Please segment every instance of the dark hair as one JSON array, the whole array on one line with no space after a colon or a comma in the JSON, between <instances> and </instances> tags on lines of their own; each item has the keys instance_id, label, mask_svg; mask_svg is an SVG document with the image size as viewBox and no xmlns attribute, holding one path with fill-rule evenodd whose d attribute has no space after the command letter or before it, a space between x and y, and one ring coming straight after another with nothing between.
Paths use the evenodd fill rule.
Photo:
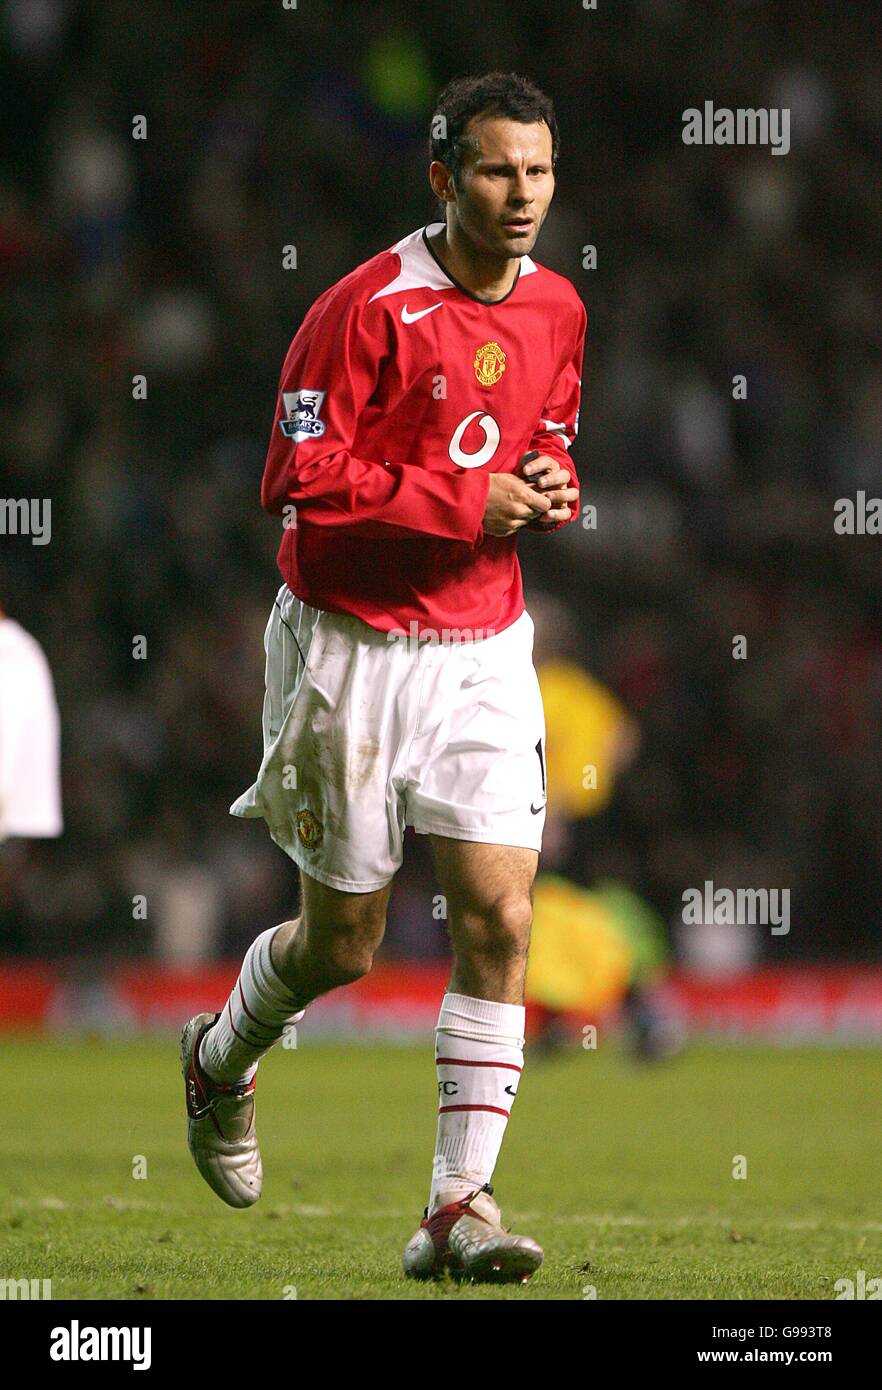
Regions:
<instances>
[{"instance_id":1,"label":"dark hair","mask_svg":"<svg viewBox=\"0 0 882 1390\"><path fill-rule=\"evenodd\" d=\"M470 120L476 116L503 117L526 124L544 122L549 128L552 139L552 168L556 166L560 145L558 128L552 101L530 80L513 73L492 72L480 76L460 77L447 84L439 96L432 119L432 132L430 138L430 158L444 163L450 170L455 181L461 171L468 143L464 133Z\"/></svg>"}]
</instances>

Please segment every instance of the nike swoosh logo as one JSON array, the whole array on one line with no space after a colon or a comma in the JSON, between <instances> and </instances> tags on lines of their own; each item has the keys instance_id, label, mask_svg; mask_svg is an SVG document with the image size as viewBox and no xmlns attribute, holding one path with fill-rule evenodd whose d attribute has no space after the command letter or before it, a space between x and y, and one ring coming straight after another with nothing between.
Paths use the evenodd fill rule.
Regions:
<instances>
[{"instance_id":1,"label":"nike swoosh logo","mask_svg":"<svg viewBox=\"0 0 882 1390\"><path fill-rule=\"evenodd\" d=\"M538 808L536 808L531 804L530 808L531 814L535 815L541 813L545 808L546 803L544 803Z\"/></svg>"},{"instance_id":2,"label":"nike swoosh logo","mask_svg":"<svg viewBox=\"0 0 882 1390\"><path fill-rule=\"evenodd\" d=\"M516 1090L511 1086L506 1086L504 1089L505 1093L506 1093L513 1097L516 1096Z\"/></svg>"},{"instance_id":3,"label":"nike swoosh logo","mask_svg":"<svg viewBox=\"0 0 882 1390\"><path fill-rule=\"evenodd\" d=\"M401 319L404 324L412 324L436 309L443 306L441 302L422 310L410 314L406 305L402 308Z\"/></svg>"}]
</instances>

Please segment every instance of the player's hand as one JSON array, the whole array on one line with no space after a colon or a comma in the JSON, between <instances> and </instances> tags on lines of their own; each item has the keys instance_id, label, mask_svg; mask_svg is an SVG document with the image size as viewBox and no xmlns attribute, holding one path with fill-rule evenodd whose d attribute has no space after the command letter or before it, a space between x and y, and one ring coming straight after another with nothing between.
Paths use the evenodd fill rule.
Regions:
<instances>
[{"instance_id":1,"label":"player's hand","mask_svg":"<svg viewBox=\"0 0 882 1390\"><path fill-rule=\"evenodd\" d=\"M490 485L482 525L485 532L494 536L505 537L514 534L540 515L544 519L551 511L552 503L550 498L537 492L526 481L511 473L490 474Z\"/></svg>"},{"instance_id":2,"label":"player's hand","mask_svg":"<svg viewBox=\"0 0 882 1390\"><path fill-rule=\"evenodd\" d=\"M578 500L578 489L571 486L571 473L561 466L559 460L550 456L539 455L524 464L522 470L524 477L536 492L550 500L551 508L536 519L540 528L569 520L572 514L570 504Z\"/></svg>"}]
</instances>

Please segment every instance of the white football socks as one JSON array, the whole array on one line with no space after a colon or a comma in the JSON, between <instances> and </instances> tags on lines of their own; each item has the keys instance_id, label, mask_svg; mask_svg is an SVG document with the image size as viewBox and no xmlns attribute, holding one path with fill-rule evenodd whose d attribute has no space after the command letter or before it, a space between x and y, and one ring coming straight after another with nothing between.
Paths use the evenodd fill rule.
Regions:
<instances>
[{"instance_id":1,"label":"white football socks","mask_svg":"<svg viewBox=\"0 0 882 1390\"><path fill-rule=\"evenodd\" d=\"M258 1061L283 1035L287 1026L297 1024L305 1012L302 1003L280 979L271 961L270 944L277 930L277 925L258 936L246 954L238 980L217 1021L204 1035L200 1046L199 1061L209 1078L219 1085L233 1085L249 1082L255 1074Z\"/></svg>"},{"instance_id":2,"label":"white football socks","mask_svg":"<svg viewBox=\"0 0 882 1390\"><path fill-rule=\"evenodd\" d=\"M428 1213L490 1182L497 1160L523 1066L525 1008L448 992L442 1002L436 1030L436 1059L439 1093L439 1116Z\"/></svg>"}]
</instances>

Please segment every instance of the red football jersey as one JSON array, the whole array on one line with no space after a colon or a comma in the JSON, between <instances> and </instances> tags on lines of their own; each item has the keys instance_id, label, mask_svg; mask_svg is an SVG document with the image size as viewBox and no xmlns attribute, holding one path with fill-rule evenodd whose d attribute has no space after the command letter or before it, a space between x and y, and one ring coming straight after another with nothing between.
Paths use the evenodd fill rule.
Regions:
<instances>
[{"instance_id":1,"label":"red football jersey","mask_svg":"<svg viewBox=\"0 0 882 1390\"><path fill-rule=\"evenodd\" d=\"M523 454L532 448L561 459L579 486L567 451L576 433L586 312L571 282L523 256L513 288L503 299L489 304L453 281L426 241L442 224L416 231L347 275L315 301L287 352L262 486L262 506L286 520L277 565L294 594L315 608L352 614L381 631L478 630L485 636L513 623L525 607L515 538L484 535L482 526L491 472L517 472Z\"/></svg>"}]
</instances>

